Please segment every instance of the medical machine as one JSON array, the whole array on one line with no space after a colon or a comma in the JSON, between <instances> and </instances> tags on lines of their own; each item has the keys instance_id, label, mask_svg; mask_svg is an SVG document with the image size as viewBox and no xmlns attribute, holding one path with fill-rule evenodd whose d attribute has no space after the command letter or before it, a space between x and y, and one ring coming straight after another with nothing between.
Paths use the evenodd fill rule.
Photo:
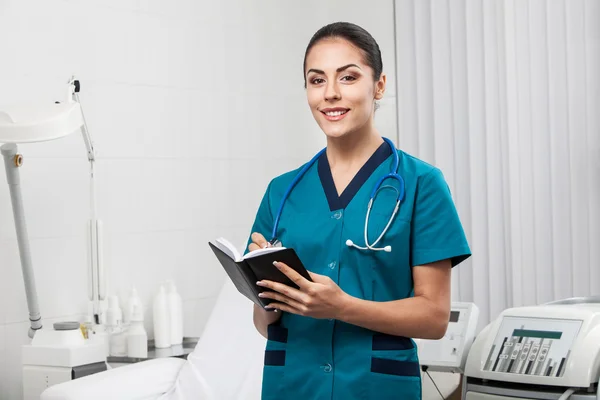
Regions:
<instances>
[{"instance_id":1,"label":"medical machine","mask_svg":"<svg viewBox=\"0 0 600 400\"><path fill-rule=\"evenodd\" d=\"M513 308L503 311L497 319L484 328L476 338L468 355L463 382L463 400L517 400L536 399L583 400L600 399L598 384L600 369L600 297L588 298L573 298L537 306Z\"/></svg>"},{"instance_id":2,"label":"medical machine","mask_svg":"<svg viewBox=\"0 0 600 400\"><path fill-rule=\"evenodd\" d=\"M42 328L42 319L39 307L21 189L20 169L24 162L24 157L19 152L16 144L48 141L61 138L77 131L81 131L87 150L87 156L91 169L91 218L89 224L90 281L89 290L95 316L100 310L99 302L103 299L105 290L101 259L101 238L100 223L96 217L94 189L94 172L95 152L79 101L80 82L72 78L68 83L67 97L61 101L46 103L35 106L17 106L0 109L0 143L4 143L0 148L4 161L10 193L29 314L30 326L28 334L32 339L31 344L22 347L23 365L23 384L25 399L37 399L45 388L52 384L75 378L99 370L106 369L106 346L103 341L85 340L77 322L73 323L68 322L56 324L52 329Z\"/></svg>"},{"instance_id":3,"label":"medical machine","mask_svg":"<svg viewBox=\"0 0 600 400\"><path fill-rule=\"evenodd\" d=\"M23 400L30 400L39 399L41 394L50 386L107 370L106 359L106 348L103 339L86 340L81 333L79 322L62 322L55 323L52 330L45 328L37 331L30 345L23 345L22 350L23 378Z\"/></svg>"},{"instance_id":4,"label":"medical machine","mask_svg":"<svg viewBox=\"0 0 600 400\"><path fill-rule=\"evenodd\" d=\"M430 371L458 373L462 373L464 369L469 350L474 340L478 321L479 311L478 307L474 303L464 302L452 302L448 327L445 336L438 340L430 340L420 339L418 345L419 361L423 369Z\"/></svg>"}]
</instances>

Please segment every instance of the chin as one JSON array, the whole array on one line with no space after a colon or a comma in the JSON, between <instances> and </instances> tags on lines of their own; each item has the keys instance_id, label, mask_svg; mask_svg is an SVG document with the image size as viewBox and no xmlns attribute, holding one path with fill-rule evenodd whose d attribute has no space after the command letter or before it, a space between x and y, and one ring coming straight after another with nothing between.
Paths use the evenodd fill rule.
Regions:
<instances>
[{"instance_id":1,"label":"chin","mask_svg":"<svg viewBox=\"0 0 600 400\"><path fill-rule=\"evenodd\" d=\"M321 129L328 138L338 138L346 136L352 132L353 130L348 127L347 124L336 123L332 123L328 121L324 121L319 124Z\"/></svg>"},{"instance_id":2,"label":"chin","mask_svg":"<svg viewBox=\"0 0 600 400\"><path fill-rule=\"evenodd\" d=\"M346 126L321 126L322 131L323 131L327 138L334 139L342 138L352 136L358 132L360 132L359 128L355 126L350 127Z\"/></svg>"},{"instance_id":3,"label":"chin","mask_svg":"<svg viewBox=\"0 0 600 400\"><path fill-rule=\"evenodd\" d=\"M350 133L345 130L334 129L330 129L328 130L323 130L323 131L328 138L336 139L337 138L341 138L346 136Z\"/></svg>"}]
</instances>

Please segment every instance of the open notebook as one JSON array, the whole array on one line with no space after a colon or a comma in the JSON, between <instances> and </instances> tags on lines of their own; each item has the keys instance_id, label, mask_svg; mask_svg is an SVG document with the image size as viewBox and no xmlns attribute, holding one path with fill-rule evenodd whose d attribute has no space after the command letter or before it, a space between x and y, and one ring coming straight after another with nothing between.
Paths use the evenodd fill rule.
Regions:
<instances>
[{"instance_id":1,"label":"open notebook","mask_svg":"<svg viewBox=\"0 0 600 400\"><path fill-rule=\"evenodd\" d=\"M208 244L239 292L258 305L265 308L272 300L260 298L258 294L266 289L255 284L261 280L268 280L282 283L295 288L299 287L273 265L274 260L284 263L308 280L312 281L308 272L293 249L282 247L270 247L253 251L243 255L227 240L223 238L219 238Z\"/></svg>"}]
</instances>

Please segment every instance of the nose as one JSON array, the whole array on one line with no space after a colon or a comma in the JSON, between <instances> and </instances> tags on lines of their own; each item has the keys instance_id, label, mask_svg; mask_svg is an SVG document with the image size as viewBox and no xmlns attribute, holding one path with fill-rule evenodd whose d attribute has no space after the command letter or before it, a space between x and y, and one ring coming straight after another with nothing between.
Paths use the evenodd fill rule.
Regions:
<instances>
[{"instance_id":1,"label":"nose","mask_svg":"<svg viewBox=\"0 0 600 400\"><path fill-rule=\"evenodd\" d=\"M342 97L339 91L339 88L335 79L328 82L326 87L325 94L325 100L327 101L338 100Z\"/></svg>"}]
</instances>

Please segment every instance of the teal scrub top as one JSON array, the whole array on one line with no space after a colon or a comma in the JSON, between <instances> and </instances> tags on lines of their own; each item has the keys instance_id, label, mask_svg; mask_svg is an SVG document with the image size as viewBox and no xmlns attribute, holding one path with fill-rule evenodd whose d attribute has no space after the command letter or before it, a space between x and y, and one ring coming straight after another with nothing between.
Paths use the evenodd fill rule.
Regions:
<instances>
[{"instance_id":1,"label":"teal scrub top","mask_svg":"<svg viewBox=\"0 0 600 400\"><path fill-rule=\"evenodd\" d=\"M353 297L380 302L403 299L413 295L412 267L451 258L454 267L472 255L447 184L440 170L400 150L398 174L404 178L406 195L390 228L376 247L391 246L392 252L360 250L346 245L347 238L363 248L365 217L371 191L379 178L391 171L393 160L391 147L385 141L365 164L339 197L335 188L325 151L307 171L294 188L285 203L276 236L284 246L294 248L307 270L328 276L344 291ZM307 317L283 312L281 319L268 327L268 337L264 360L262 399L285 400L334 399L339 400L362 399L421 399L421 380L416 345L412 339L379 333L340 321ZM259 232L270 241L274 219L284 193L301 168L273 179L268 186L257 213L252 232ZM399 187L396 180L387 179L375 199L369 222L368 237L371 244L382 232L395 206L397 192L388 186Z\"/></svg>"}]
</instances>

